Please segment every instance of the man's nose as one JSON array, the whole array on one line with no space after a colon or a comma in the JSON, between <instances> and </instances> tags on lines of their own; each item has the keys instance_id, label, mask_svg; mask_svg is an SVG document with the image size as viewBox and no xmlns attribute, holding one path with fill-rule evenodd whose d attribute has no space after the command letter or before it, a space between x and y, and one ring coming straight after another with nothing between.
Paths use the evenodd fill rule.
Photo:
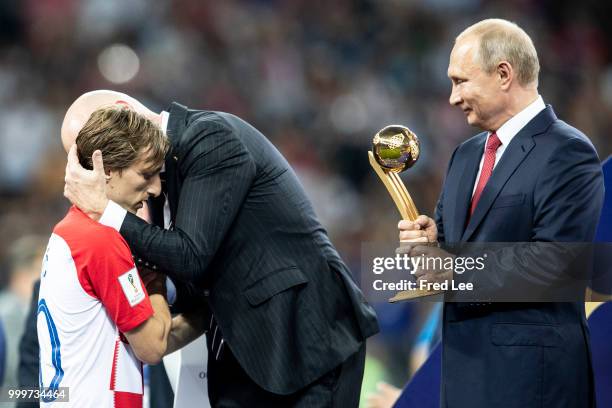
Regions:
<instances>
[{"instance_id":1,"label":"man's nose","mask_svg":"<svg viewBox=\"0 0 612 408\"><path fill-rule=\"evenodd\" d=\"M459 92L456 86L453 85L449 99L449 103L454 106L460 105L462 100Z\"/></svg>"},{"instance_id":2,"label":"man's nose","mask_svg":"<svg viewBox=\"0 0 612 408\"><path fill-rule=\"evenodd\" d=\"M147 190L147 193L152 196L156 197L160 195L161 191L161 180L159 174L156 174L153 178Z\"/></svg>"}]
</instances>

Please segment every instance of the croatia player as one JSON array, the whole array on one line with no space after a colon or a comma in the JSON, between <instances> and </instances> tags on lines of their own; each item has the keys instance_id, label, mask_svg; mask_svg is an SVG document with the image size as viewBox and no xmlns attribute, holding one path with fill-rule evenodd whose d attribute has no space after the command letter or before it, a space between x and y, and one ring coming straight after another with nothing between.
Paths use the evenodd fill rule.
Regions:
<instances>
[{"instance_id":1,"label":"croatia player","mask_svg":"<svg viewBox=\"0 0 612 408\"><path fill-rule=\"evenodd\" d=\"M165 296L164 278L155 278L144 285L135 266L128 245L117 231L93 220L73 206L63 220L56 225L51 236L44 259L41 277L37 324L40 349L40 386L53 390L68 387L69 403L43 396L40 406L81 407L142 407L143 383L141 362L157 364L166 351L171 320ZM168 147L168 141L160 129L141 115L124 107L111 106L95 111L80 132L76 141L81 165L92 169L92 153L99 149L104 157L107 196L131 212L136 212L150 196L158 196L162 190L159 175Z\"/></svg>"}]
</instances>

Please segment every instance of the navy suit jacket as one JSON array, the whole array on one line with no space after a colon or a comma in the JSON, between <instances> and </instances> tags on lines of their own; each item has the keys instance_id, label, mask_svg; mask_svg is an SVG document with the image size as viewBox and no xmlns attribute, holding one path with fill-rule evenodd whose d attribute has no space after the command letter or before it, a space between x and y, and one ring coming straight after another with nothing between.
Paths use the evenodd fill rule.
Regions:
<instances>
[{"instance_id":1,"label":"navy suit jacket","mask_svg":"<svg viewBox=\"0 0 612 408\"><path fill-rule=\"evenodd\" d=\"M603 200L603 182L600 163L594 148L585 135L557 118L549 105L526 125L511 141L494 170L475 210L467 223L471 197L487 134L479 134L460 145L453 154L435 214L440 241L445 243L480 242L589 242L593 239ZM444 308L441 406L446 407L490 408L495 407L588 407L593 405L593 385L587 326L582 302L548 303L512 303L466 304L448 302ZM528 267L514 271L514 266L495 278L500 286L536 283L538 276L530 276ZM538 255L525 248L517 259L536 259Z\"/></svg>"}]
</instances>

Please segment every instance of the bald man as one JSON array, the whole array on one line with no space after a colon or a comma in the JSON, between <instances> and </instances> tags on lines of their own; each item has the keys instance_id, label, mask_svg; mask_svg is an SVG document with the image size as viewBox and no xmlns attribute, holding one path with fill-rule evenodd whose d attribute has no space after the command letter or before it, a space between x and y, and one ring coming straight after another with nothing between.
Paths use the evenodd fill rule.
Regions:
<instances>
[{"instance_id":1,"label":"bald man","mask_svg":"<svg viewBox=\"0 0 612 408\"><path fill-rule=\"evenodd\" d=\"M270 142L252 126L228 113L190 110L174 102L166 112L154 113L129 95L108 91L95 91L79 97L68 110L62 129L62 140L68 148L85 117L102 104L123 103L161 126L172 144L163 169L163 191L160 200L149 199L154 226L123 210L104 195L103 164L99 154L93 155L94 171L86 171L79 165L72 147L67 168L65 195L92 218L117 229L137 256L167 272L174 281L190 283L206 296L213 316L208 323L209 372L208 377L209 395L213 406L320 407L358 407L365 357L365 339L378 331L375 314L355 284L350 272L329 240L291 167Z\"/></svg>"},{"instance_id":2,"label":"bald man","mask_svg":"<svg viewBox=\"0 0 612 408\"><path fill-rule=\"evenodd\" d=\"M468 28L457 37L450 56L448 75L453 85L449 102L463 111L469 124L484 131L458 146L452 156L434 217L421 216L416 222L401 221L399 238L406 241L423 239L448 244L463 242L592 242L603 201L603 183L600 164L594 147L584 134L557 118L551 106L546 106L538 91L539 62L535 48L529 36L515 24L499 19L483 20ZM533 407L593 407L594 400L588 332L583 302L547 303L446 303L444 308L441 406L450 408ZM517 246L509 245L497 251L504 264L499 270L485 269L476 279L474 285L482 284L506 290L519 287L553 289L563 278L563 264L549 275L537 274L543 254L533 251L534 245L524 245L517 258ZM419 279L442 280L447 271L424 271Z\"/></svg>"}]
</instances>

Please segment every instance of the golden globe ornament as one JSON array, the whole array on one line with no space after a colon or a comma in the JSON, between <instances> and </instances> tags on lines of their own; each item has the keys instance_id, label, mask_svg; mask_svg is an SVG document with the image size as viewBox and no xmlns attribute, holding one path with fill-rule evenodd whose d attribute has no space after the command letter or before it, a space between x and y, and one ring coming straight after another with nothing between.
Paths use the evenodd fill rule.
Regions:
<instances>
[{"instance_id":1,"label":"golden globe ornament","mask_svg":"<svg viewBox=\"0 0 612 408\"><path fill-rule=\"evenodd\" d=\"M371 165L387 189L403 219L414 221L419 214L410 195L398 174L414 165L420 156L420 145L418 137L409 128L399 125L391 125L383 128L374 135L372 142L372 151L368 152Z\"/></svg>"},{"instance_id":2,"label":"golden globe ornament","mask_svg":"<svg viewBox=\"0 0 612 408\"><path fill-rule=\"evenodd\" d=\"M372 150L376 161L386 170L399 173L413 166L419 158L420 152L420 145L418 137L407 127L399 125L391 125L385 127L375 134L372 143Z\"/></svg>"}]
</instances>

